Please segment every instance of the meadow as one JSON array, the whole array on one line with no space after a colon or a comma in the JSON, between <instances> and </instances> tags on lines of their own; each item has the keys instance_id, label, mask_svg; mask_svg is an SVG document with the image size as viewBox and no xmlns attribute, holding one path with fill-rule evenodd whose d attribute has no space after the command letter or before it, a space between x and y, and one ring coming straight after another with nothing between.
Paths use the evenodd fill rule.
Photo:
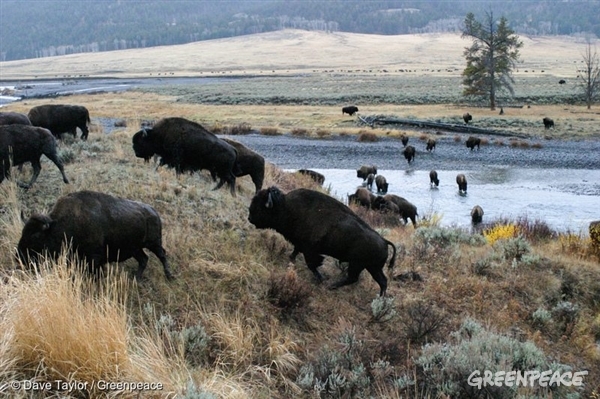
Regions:
<instances>
[{"instance_id":1,"label":"meadow","mask_svg":"<svg viewBox=\"0 0 600 399\"><path fill-rule=\"evenodd\" d=\"M344 267L327 258L322 270L329 279L317 285L301 256L293 263L288 260L293 247L274 231L256 229L246 220L254 188L248 177L238 179L238 196L232 197L227 190L212 191L214 184L206 172L176 177L174 171L135 158L130 141L142 122L168 116L185 116L221 133L245 126L254 130L284 133L304 129L310 134L358 134L362 129L353 118L340 116L340 106L354 98L341 95L373 95L361 98L361 114L405 115L417 119L458 121L464 110L475 106L460 101L452 89L435 91L441 80L364 73L364 86L356 75L306 72L306 78L259 78L212 86L186 87L33 100L11 104L6 110L25 112L32 106L48 102L80 104L89 108L93 124L88 141L65 139L59 146L71 184L64 185L57 170L46 161L36 184L28 190L19 189L14 180L0 183L0 259L3 288L0 293L0 380L36 382L37 391L8 387L11 397L159 397L206 398L370 397L385 398L488 397L594 397L600 394L600 280L598 244L584 232L554 233L542 220L491 220L479 231L438 227L439 215L429 215L417 229L399 224L392 216L352 208L399 249L386 298L377 298L378 286L365 272L357 284L332 291L327 286L344 272ZM134 281L135 260L111 266L112 272L102 284L88 280L67 257L44 261L34 273L13 258L23 224L20 213L48 212L58 197L81 189L91 189L145 202L155 207L162 217L164 243L176 280L166 281L159 261L151 255L143 281ZM501 119L497 112L478 106L474 122L552 138L597 137L598 114L559 96L558 75L522 77L551 91L533 101L517 100ZM491 387L480 392L466 383L473 370L587 371L583 387ZM268 165L265 186L277 185L285 192L301 186L326 191L307 179ZM538 123L544 115L554 115L557 128L547 133ZM119 119L119 126L106 135L98 118ZM305 101L274 101L274 97L302 98L302 87L309 91ZM440 77L450 87L457 85L457 75ZM332 69L356 69L355 65L336 64ZM28 180L28 167L14 178ZM142 384L142 390L132 389L122 382ZM387 129L375 129L376 134L386 134Z\"/></svg>"}]
</instances>

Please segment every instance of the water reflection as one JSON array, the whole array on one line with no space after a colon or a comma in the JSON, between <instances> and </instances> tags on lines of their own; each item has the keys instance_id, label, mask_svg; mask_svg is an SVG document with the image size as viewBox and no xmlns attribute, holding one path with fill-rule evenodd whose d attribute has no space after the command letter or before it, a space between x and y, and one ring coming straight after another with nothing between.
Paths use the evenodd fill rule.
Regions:
<instances>
[{"instance_id":1,"label":"water reflection","mask_svg":"<svg viewBox=\"0 0 600 399\"><path fill-rule=\"evenodd\" d=\"M441 224L445 226L452 225L466 227L470 225L470 211L476 204L484 209L484 221L504 217L509 218L526 217L532 220L538 219L547 222L552 228L562 231L586 232L590 221L600 219L600 170L552 169L543 170L502 167L485 167L475 171L437 170L440 183L439 188L431 188L429 180L429 171L415 170L380 170L379 174L384 175L390 184L388 193L402 196L417 206L420 216L435 213L442 217ZM346 202L348 194L353 193L363 180L356 178L356 170L340 169L314 169L326 176L325 185L330 185L333 195ZM468 184L468 190L465 196L459 194L455 178L458 173L465 174Z\"/></svg>"}]
</instances>

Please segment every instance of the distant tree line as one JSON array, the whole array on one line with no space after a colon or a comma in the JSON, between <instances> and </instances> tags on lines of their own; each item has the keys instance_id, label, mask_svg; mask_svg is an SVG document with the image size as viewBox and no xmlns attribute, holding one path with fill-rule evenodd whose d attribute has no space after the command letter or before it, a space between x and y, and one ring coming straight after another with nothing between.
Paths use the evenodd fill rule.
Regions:
<instances>
[{"instance_id":1,"label":"distant tree line","mask_svg":"<svg viewBox=\"0 0 600 399\"><path fill-rule=\"evenodd\" d=\"M449 1L439 0L419 1L377 0L367 1L345 0L276 0L261 2L242 0L218 1L102 0L48 0L33 2L18 0L1 0L0 5L1 24L0 29L0 60L4 61L85 52L94 52L179 44L197 41L273 31L288 28L390 35L397 34L443 32L460 32L464 17L469 12L480 13L490 11L497 15L506 17L514 31L523 35L568 35L582 33L600 36L600 0L532 1L507 0L503 1Z\"/></svg>"}]
</instances>

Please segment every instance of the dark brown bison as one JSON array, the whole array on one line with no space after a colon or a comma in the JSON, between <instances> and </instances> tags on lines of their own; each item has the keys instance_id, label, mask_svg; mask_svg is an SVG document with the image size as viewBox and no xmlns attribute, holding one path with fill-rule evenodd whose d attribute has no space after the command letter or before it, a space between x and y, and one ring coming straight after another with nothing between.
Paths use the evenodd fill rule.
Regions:
<instances>
[{"instance_id":1,"label":"dark brown bison","mask_svg":"<svg viewBox=\"0 0 600 399\"><path fill-rule=\"evenodd\" d=\"M32 125L27 115L21 113L15 112L0 112L0 125L11 125L15 124L24 125Z\"/></svg>"},{"instance_id":2,"label":"dark brown bison","mask_svg":"<svg viewBox=\"0 0 600 399\"><path fill-rule=\"evenodd\" d=\"M430 180L430 184L431 186L435 185L437 188L439 185L439 181L437 172L435 170L431 170L429 174Z\"/></svg>"},{"instance_id":3,"label":"dark brown bison","mask_svg":"<svg viewBox=\"0 0 600 399\"><path fill-rule=\"evenodd\" d=\"M480 149L481 139L477 137L472 136L468 136L470 137L466 140L466 147L473 151L476 146L478 150Z\"/></svg>"},{"instance_id":4,"label":"dark brown bison","mask_svg":"<svg viewBox=\"0 0 600 399\"><path fill-rule=\"evenodd\" d=\"M372 209L372 204L377 197L377 196L372 193L367 189L360 187L356 189L354 194L348 195L348 203L349 205L353 203L364 207L368 209Z\"/></svg>"},{"instance_id":5,"label":"dark brown bison","mask_svg":"<svg viewBox=\"0 0 600 399\"><path fill-rule=\"evenodd\" d=\"M354 106L346 106L342 108L342 114L347 114L351 116L358 112L359 111L358 107Z\"/></svg>"},{"instance_id":6,"label":"dark brown bison","mask_svg":"<svg viewBox=\"0 0 600 399\"><path fill-rule=\"evenodd\" d=\"M323 185L325 180L325 176L322 174L313 170L305 169L301 169L297 172L303 175L308 176L314 181L318 184L322 186Z\"/></svg>"},{"instance_id":7,"label":"dark brown bison","mask_svg":"<svg viewBox=\"0 0 600 399\"><path fill-rule=\"evenodd\" d=\"M38 255L46 252L55 258L65 246L70 246L71 251L86 262L91 272L98 273L107 262L122 262L132 257L138 261L137 278L141 278L149 258L142 249L147 248L157 256L162 263L165 275L169 280L173 277L168 264L162 242L162 224L158 213L150 205L93 191L79 191L60 197L48 215L34 214L26 221L18 246L18 255L25 264L37 260Z\"/></svg>"},{"instance_id":8,"label":"dark brown bison","mask_svg":"<svg viewBox=\"0 0 600 399\"><path fill-rule=\"evenodd\" d=\"M471 219L473 224L476 225L482 222L482 219L484 214L483 210L479 205L476 205L472 208L471 213Z\"/></svg>"},{"instance_id":9,"label":"dark brown bison","mask_svg":"<svg viewBox=\"0 0 600 399\"><path fill-rule=\"evenodd\" d=\"M373 201L372 208L379 210L384 210L397 212L403 220L406 225L409 218L416 229L417 223L416 219L418 215L416 206L404 198L393 194L387 194L383 196L379 196Z\"/></svg>"},{"instance_id":10,"label":"dark brown bison","mask_svg":"<svg viewBox=\"0 0 600 399\"><path fill-rule=\"evenodd\" d=\"M429 138L426 143L426 151L430 152L435 150L436 144L436 140L432 138Z\"/></svg>"},{"instance_id":11,"label":"dark brown bison","mask_svg":"<svg viewBox=\"0 0 600 399\"><path fill-rule=\"evenodd\" d=\"M405 158L409 164L414 160L416 151L414 147L409 145L403 150L403 154Z\"/></svg>"},{"instance_id":12,"label":"dark brown bison","mask_svg":"<svg viewBox=\"0 0 600 399\"><path fill-rule=\"evenodd\" d=\"M472 115L467 112L468 113L464 113L463 116L464 123L467 124L471 121L472 121Z\"/></svg>"},{"instance_id":13,"label":"dark brown bison","mask_svg":"<svg viewBox=\"0 0 600 399\"><path fill-rule=\"evenodd\" d=\"M377 175L375 179L378 194L379 192L386 193L388 190L389 184L384 176L380 175Z\"/></svg>"},{"instance_id":14,"label":"dark brown bison","mask_svg":"<svg viewBox=\"0 0 600 399\"><path fill-rule=\"evenodd\" d=\"M367 188L370 190L372 190L372 186L375 179L375 175L372 173L368 175L366 181L367 179Z\"/></svg>"},{"instance_id":15,"label":"dark brown bison","mask_svg":"<svg viewBox=\"0 0 600 399\"><path fill-rule=\"evenodd\" d=\"M557 82L560 84L564 84L567 82L563 79L561 79Z\"/></svg>"},{"instance_id":16,"label":"dark brown bison","mask_svg":"<svg viewBox=\"0 0 600 399\"><path fill-rule=\"evenodd\" d=\"M459 191L459 192L466 193L467 191L467 180L464 174L458 174L456 178L456 181L458 185Z\"/></svg>"},{"instance_id":17,"label":"dark brown bison","mask_svg":"<svg viewBox=\"0 0 600 399\"><path fill-rule=\"evenodd\" d=\"M265 162L264 157L240 143L231 139L223 138L223 140L235 148L237 152L236 162L237 166L235 176L238 177L242 177L248 175L250 176L255 186L255 191L257 192L262 189L265 171ZM214 181L216 177L216 172L211 170L211 174Z\"/></svg>"},{"instance_id":18,"label":"dark brown bison","mask_svg":"<svg viewBox=\"0 0 600 399\"><path fill-rule=\"evenodd\" d=\"M389 270L393 268L396 255L396 245L382 237L349 208L337 200L323 193L306 189L297 189L285 194L276 187L260 190L254 197L249 208L249 221L259 229L273 229L284 236L303 255L308 267L319 281L324 280L318 270L326 256L330 256L340 261L349 263L347 276L331 285L332 289L357 282L361 271L366 269L380 286L380 296L384 296L387 288L387 279L383 271L384 266L388 258L388 246L392 247L392 256L389 262Z\"/></svg>"},{"instance_id":19,"label":"dark brown bison","mask_svg":"<svg viewBox=\"0 0 600 399\"><path fill-rule=\"evenodd\" d=\"M236 175L241 174L241 169L236 162L237 156L237 151L234 147L207 130L199 124L182 118L172 117L159 120L152 128L141 130L134 134L132 141L135 155L148 161L155 153L161 157L161 165L168 165L176 170L177 175L186 172L192 172L205 169L216 175L220 180L215 189L222 187L224 183L228 183L231 193L235 196L235 187Z\"/></svg>"},{"instance_id":20,"label":"dark brown bison","mask_svg":"<svg viewBox=\"0 0 600 399\"><path fill-rule=\"evenodd\" d=\"M364 165L357 169L357 177L363 179L363 181L367 179L370 173L376 175L377 173L377 166L373 165Z\"/></svg>"},{"instance_id":21,"label":"dark brown bison","mask_svg":"<svg viewBox=\"0 0 600 399\"><path fill-rule=\"evenodd\" d=\"M592 248L598 251L600 251L600 219L596 221L594 221L590 222L589 227L589 234L592 246Z\"/></svg>"},{"instance_id":22,"label":"dark brown bison","mask_svg":"<svg viewBox=\"0 0 600 399\"><path fill-rule=\"evenodd\" d=\"M405 135L402 135L401 137L401 141L404 147L406 147L407 144L409 140L409 137Z\"/></svg>"},{"instance_id":23,"label":"dark brown bison","mask_svg":"<svg viewBox=\"0 0 600 399\"><path fill-rule=\"evenodd\" d=\"M554 128L554 123L553 119L546 117L544 117L543 120L543 122L545 129L549 129L550 127Z\"/></svg>"},{"instance_id":24,"label":"dark brown bison","mask_svg":"<svg viewBox=\"0 0 600 399\"><path fill-rule=\"evenodd\" d=\"M0 174L0 183L6 178L10 177L10 170L11 166L18 166L29 161L33 168L33 174L28 184L19 183L20 186L26 188L31 187L36 180L41 170L41 156L44 155L54 163L58 168L62 175L64 183L70 183L65 174L63 165L58 156L56 140L50 131L44 128L25 125L7 125L5 126L0 126L0 160L2 171Z\"/></svg>"},{"instance_id":25,"label":"dark brown bison","mask_svg":"<svg viewBox=\"0 0 600 399\"><path fill-rule=\"evenodd\" d=\"M34 107L28 112L28 117L33 125L43 127L51 131L55 137L60 138L62 133L69 133L76 137L78 127L82 132L81 139L86 141L89 131L87 125L90 121L89 111L83 106L75 105L53 104L47 104Z\"/></svg>"}]
</instances>

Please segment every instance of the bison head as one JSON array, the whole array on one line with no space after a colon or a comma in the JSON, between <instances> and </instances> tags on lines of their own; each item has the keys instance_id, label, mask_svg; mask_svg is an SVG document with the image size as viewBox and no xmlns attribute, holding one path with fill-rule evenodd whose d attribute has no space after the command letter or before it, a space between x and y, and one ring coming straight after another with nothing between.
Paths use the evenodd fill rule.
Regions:
<instances>
[{"instance_id":1,"label":"bison head","mask_svg":"<svg viewBox=\"0 0 600 399\"><path fill-rule=\"evenodd\" d=\"M142 158L147 162L155 153L155 151L149 137L153 129L143 129L134 134L132 139L133 147L136 157Z\"/></svg>"},{"instance_id":2,"label":"bison head","mask_svg":"<svg viewBox=\"0 0 600 399\"><path fill-rule=\"evenodd\" d=\"M277 220L280 213L284 210L285 204L285 196L277 187L273 186L269 188L261 190L254 196L249 208L249 222L256 226L258 228L275 228L277 224Z\"/></svg>"},{"instance_id":3,"label":"bison head","mask_svg":"<svg viewBox=\"0 0 600 399\"><path fill-rule=\"evenodd\" d=\"M45 215L37 214L33 214L26 222L24 226L20 240L17 247L18 256L21 262L25 264L29 264L30 260L36 260L37 256L47 250L49 242L48 240L51 228L54 222L51 218Z\"/></svg>"}]
</instances>

